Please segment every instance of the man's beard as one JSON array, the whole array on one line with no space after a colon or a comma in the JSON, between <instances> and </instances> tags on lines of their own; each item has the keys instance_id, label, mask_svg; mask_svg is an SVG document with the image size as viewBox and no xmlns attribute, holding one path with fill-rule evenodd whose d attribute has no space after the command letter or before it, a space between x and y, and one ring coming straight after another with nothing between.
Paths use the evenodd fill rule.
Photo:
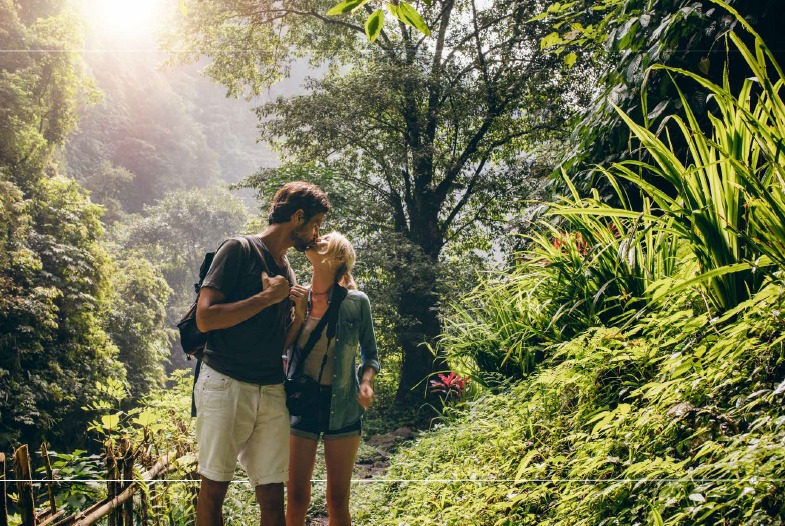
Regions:
<instances>
[{"instance_id":1,"label":"man's beard","mask_svg":"<svg viewBox=\"0 0 785 526\"><path fill-rule=\"evenodd\" d=\"M314 238L304 239L299 235L301 231L297 230L291 233L293 244L293 248L299 252L304 252L308 249L316 245Z\"/></svg>"}]
</instances>

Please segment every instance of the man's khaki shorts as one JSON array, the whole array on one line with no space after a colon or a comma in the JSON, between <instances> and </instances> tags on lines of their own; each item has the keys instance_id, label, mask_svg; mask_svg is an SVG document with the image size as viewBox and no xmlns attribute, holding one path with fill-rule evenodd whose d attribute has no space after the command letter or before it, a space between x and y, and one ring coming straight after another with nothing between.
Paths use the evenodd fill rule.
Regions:
<instances>
[{"instance_id":1,"label":"man's khaki shorts","mask_svg":"<svg viewBox=\"0 0 785 526\"><path fill-rule=\"evenodd\" d=\"M285 482L288 477L289 437L289 416L283 384L263 386L238 381L216 371L203 363L194 389L195 401L197 409L196 436L199 448L198 458L199 466L198 472L209 480L224 482L232 480L238 459L247 473L252 486Z\"/></svg>"}]
</instances>

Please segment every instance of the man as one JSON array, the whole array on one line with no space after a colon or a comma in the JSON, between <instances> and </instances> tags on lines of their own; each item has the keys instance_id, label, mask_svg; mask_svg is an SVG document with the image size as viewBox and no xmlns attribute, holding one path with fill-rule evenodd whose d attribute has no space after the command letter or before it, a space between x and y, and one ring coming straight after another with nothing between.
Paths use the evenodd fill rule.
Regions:
<instances>
[{"instance_id":1,"label":"man","mask_svg":"<svg viewBox=\"0 0 785 526\"><path fill-rule=\"evenodd\" d=\"M302 182L287 183L275 194L268 216L269 226L258 236L228 239L218 250L200 291L196 317L197 327L209 335L194 393L197 411L196 435L199 448L199 469L201 484L197 507L197 526L222 526L222 505L238 459L247 472L261 510L261 525L284 525L283 483L288 475L289 415L285 404L284 377L282 358L287 331L298 330L291 321L291 300L306 294L308 290L297 285L285 254L291 246L302 252L316 243L320 225L330 206L327 196L317 186Z\"/></svg>"}]
</instances>

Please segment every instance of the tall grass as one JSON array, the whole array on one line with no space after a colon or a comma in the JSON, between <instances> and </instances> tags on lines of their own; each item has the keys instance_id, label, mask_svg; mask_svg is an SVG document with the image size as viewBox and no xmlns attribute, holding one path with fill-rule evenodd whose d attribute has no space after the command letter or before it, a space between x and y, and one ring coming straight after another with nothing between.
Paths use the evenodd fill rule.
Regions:
<instances>
[{"instance_id":1,"label":"tall grass","mask_svg":"<svg viewBox=\"0 0 785 526\"><path fill-rule=\"evenodd\" d=\"M452 364L457 364L486 385L498 377L524 378L548 354L552 345L565 341L592 326L631 323L651 299L652 285L674 274L679 258L678 238L670 227L671 221L653 215L648 200L642 212L613 208L602 203L598 195L583 199L565 176L571 195L552 205L548 215L556 220L555 224L545 219L538 224L538 231L528 236L529 248L518 255L518 262L512 271L491 277L453 307L451 315L447 317L441 343ZM618 199L626 203L622 189L617 184Z\"/></svg>"},{"instance_id":2,"label":"tall grass","mask_svg":"<svg viewBox=\"0 0 785 526\"><path fill-rule=\"evenodd\" d=\"M619 111L634 136L652 158L652 162L628 161L613 165L606 173L610 176L623 177L638 186L672 222L673 229L689 247L699 263L708 296L715 307L722 310L730 309L754 295L763 285L765 275L780 274L785 267L785 199L783 174L785 157L785 105L782 100L783 72L759 36L745 23L746 28L754 38L754 52L734 33L728 34L728 43L738 50L754 76L745 80L738 94L731 92L726 68L722 86L718 85L692 72L661 66L653 67L695 81L712 95L713 109L707 114L711 124L711 133L704 133L685 96L679 91L685 116L673 115L668 117L665 137L659 136ZM682 163L671 147L671 133L678 133L688 148L687 162ZM671 191L661 190L668 185Z\"/></svg>"}]
</instances>

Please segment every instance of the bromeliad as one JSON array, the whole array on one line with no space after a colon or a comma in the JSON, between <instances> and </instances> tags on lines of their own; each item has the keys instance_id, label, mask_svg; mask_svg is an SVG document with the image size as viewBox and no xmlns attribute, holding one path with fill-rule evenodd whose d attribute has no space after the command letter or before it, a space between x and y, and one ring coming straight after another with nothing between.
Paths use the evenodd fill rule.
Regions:
<instances>
[{"instance_id":1,"label":"bromeliad","mask_svg":"<svg viewBox=\"0 0 785 526\"><path fill-rule=\"evenodd\" d=\"M447 397L452 396L459 398L463 395L464 389L469 382L469 378L462 377L453 372L451 372L447 375L440 373L438 375L438 379L434 379L430 380L431 388L431 392L442 393Z\"/></svg>"}]
</instances>

